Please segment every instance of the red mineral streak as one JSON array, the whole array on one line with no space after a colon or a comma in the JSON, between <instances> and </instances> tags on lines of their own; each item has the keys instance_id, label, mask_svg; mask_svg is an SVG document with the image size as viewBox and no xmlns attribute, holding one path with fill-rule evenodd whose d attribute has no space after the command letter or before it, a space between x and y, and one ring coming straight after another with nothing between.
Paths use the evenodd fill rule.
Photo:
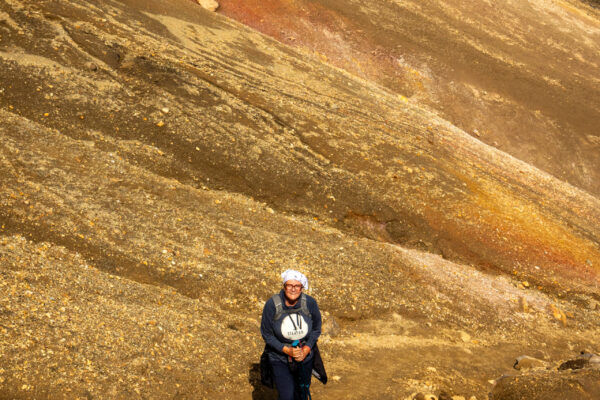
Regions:
<instances>
[{"instance_id":1,"label":"red mineral streak","mask_svg":"<svg viewBox=\"0 0 600 400\"><path fill-rule=\"evenodd\" d=\"M242 2L230 0L220 1L219 12L280 41L290 46L304 50L337 67L347 70L360 77L372 80L407 96L423 88L423 78L418 72L402 66L400 62L401 55L395 51L383 48L370 40L359 26L344 16L315 2L301 1L263 1L251 0Z\"/></svg>"}]
</instances>

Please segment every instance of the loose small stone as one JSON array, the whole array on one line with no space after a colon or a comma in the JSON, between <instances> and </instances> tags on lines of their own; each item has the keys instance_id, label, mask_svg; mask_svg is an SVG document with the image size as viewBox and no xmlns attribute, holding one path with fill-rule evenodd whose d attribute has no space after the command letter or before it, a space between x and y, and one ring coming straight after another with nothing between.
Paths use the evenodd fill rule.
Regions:
<instances>
[{"instance_id":1,"label":"loose small stone","mask_svg":"<svg viewBox=\"0 0 600 400\"><path fill-rule=\"evenodd\" d=\"M219 8L219 4L217 1L213 0L196 0L197 3L204 8L210 11L215 11Z\"/></svg>"},{"instance_id":2,"label":"loose small stone","mask_svg":"<svg viewBox=\"0 0 600 400\"><path fill-rule=\"evenodd\" d=\"M91 62L87 62L85 65L86 68L92 71L96 71L98 70L98 66L95 63Z\"/></svg>"},{"instance_id":3,"label":"loose small stone","mask_svg":"<svg viewBox=\"0 0 600 400\"><path fill-rule=\"evenodd\" d=\"M519 370L523 370L533 368L538 368L545 367L546 363L544 361L525 355L517 357L515 361L513 368Z\"/></svg>"}]
</instances>

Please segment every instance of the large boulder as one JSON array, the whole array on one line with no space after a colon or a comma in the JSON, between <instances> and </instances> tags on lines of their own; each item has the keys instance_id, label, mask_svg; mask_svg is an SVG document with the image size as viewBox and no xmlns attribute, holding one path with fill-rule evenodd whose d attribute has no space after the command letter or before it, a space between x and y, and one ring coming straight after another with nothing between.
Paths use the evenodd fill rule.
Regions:
<instances>
[{"instance_id":1,"label":"large boulder","mask_svg":"<svg viewBox=\"0 0 600 400\"><path fill-rule=\"evenodd\" d=\"M498 380L489 397L490 400L547 400L551 399L570 400L595 400L600 399L600 369L591 368L558 371L554 370L533 370L523 375L505 376Z\"/></svg>"}]
</instances>

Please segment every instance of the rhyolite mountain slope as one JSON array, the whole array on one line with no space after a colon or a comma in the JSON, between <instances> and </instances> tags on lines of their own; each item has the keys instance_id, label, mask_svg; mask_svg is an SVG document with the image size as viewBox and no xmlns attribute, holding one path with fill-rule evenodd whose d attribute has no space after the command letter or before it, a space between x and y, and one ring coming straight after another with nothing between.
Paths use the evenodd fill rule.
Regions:
<instances>
[{"instance_id":1,"label":"rhyolite mountain slope","mask_svg":"<svg viewBox=\"0 0 600 400\"><path fill-rule=\"evenodd\" d=\"M596 195L600 194L600 44L599 3L575 0L477 1L448 0L444 1L392 0L369 2L362 0L245 0L221 0L219 11L269 35L286 44L315 55L358 76L374 81L408 99L411 103L426 106L476 138Z\"/></svg>"},{"instance_id":2,"label":"rhyolite mountain slope","mask_svg":"<svg viewBox=\"0 0 600 400\"><path fill-rule=\"evenodd\" d=\"M327 323L321 346L333 382L312 388L318 398L396 398L417 391L446 391L483 398L492 380L512 365L512 358L523 353L549 360L565 358L579 349L594 351L599 331L600 203L597 197L478 140L432 111L382 86L336 68L186 0L116 1L8 1L0 5L0 398L229 398L267 395L256 384L256 366L263 344L257 329L264 301L280 287L279 272L290 267L306 271Z\"/></svg>"}]
</instances>

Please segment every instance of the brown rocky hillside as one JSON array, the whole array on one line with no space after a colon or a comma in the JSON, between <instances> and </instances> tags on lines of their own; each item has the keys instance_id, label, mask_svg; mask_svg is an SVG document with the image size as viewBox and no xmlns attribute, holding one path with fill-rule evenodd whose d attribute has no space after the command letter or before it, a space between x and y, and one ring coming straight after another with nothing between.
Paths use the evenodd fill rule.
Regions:
<instances>
[{"instance_id":1,"label":"brown rocky hillside","mask_svg":"<svg viewBox=\"0 0 600 400\"><path fill-rule=\"evenodd\" d=\"M595 1L584 3L578 0L554 1L418 1L380 1L372 4L362 0L276 1L250 0L245 1L221 0L219 11L253 27L289 45L311 54L363 78L371 80L407 98L410 103L435 110L437 114L486 144L496 147L559 178L596 195L600 194L600 84L598 71L600 67L600 42L599 3Z\"/></svg>"},{"instance_id":2,"label":"brown rocky hillside","mask_svg":"<svg viewBox=\"0 0 600 400\"><path fill-rule=\"evenodd\" d=\"M337 26L306 13L305 23L285 24L298 39L281 42L188 0L54 1L3 0L0 11L0 399L147 398L216 399L273 397L257 381L257 365L263 345L258 329L263 302L280 288L279 272L293 267L307 274L326 321L320 345L330 377L328 385L313 384L314 399L412 399L414 393L453 394L482 400L492 391L508 400L519 386L497 379L510 370L517 355L536 357L553 375L558 364L583 350L600 353L600 261L599 138L598 12L593 3L538 0L517 15L515 1L496 5L483 15L453 3L369 2L265 2L248 10L223 0L221 12L240 19L251 14L265 26L278 26L277 7L324 7ZM340 54L312 46L321 23L334 38L362 30ZM594 396L595 368L563 372L552 379L581 379L582 394ZM377 51L409 60L389 82L390 62L378 60ZM354 54L362 64L374 57L368 72L354 68L342 56ZM407 26L395 22L405 12L414 17ZM507 34L511 22L523 29ZM413 44L404 52L400 39Z\"/></svg>"}]
</instances>

